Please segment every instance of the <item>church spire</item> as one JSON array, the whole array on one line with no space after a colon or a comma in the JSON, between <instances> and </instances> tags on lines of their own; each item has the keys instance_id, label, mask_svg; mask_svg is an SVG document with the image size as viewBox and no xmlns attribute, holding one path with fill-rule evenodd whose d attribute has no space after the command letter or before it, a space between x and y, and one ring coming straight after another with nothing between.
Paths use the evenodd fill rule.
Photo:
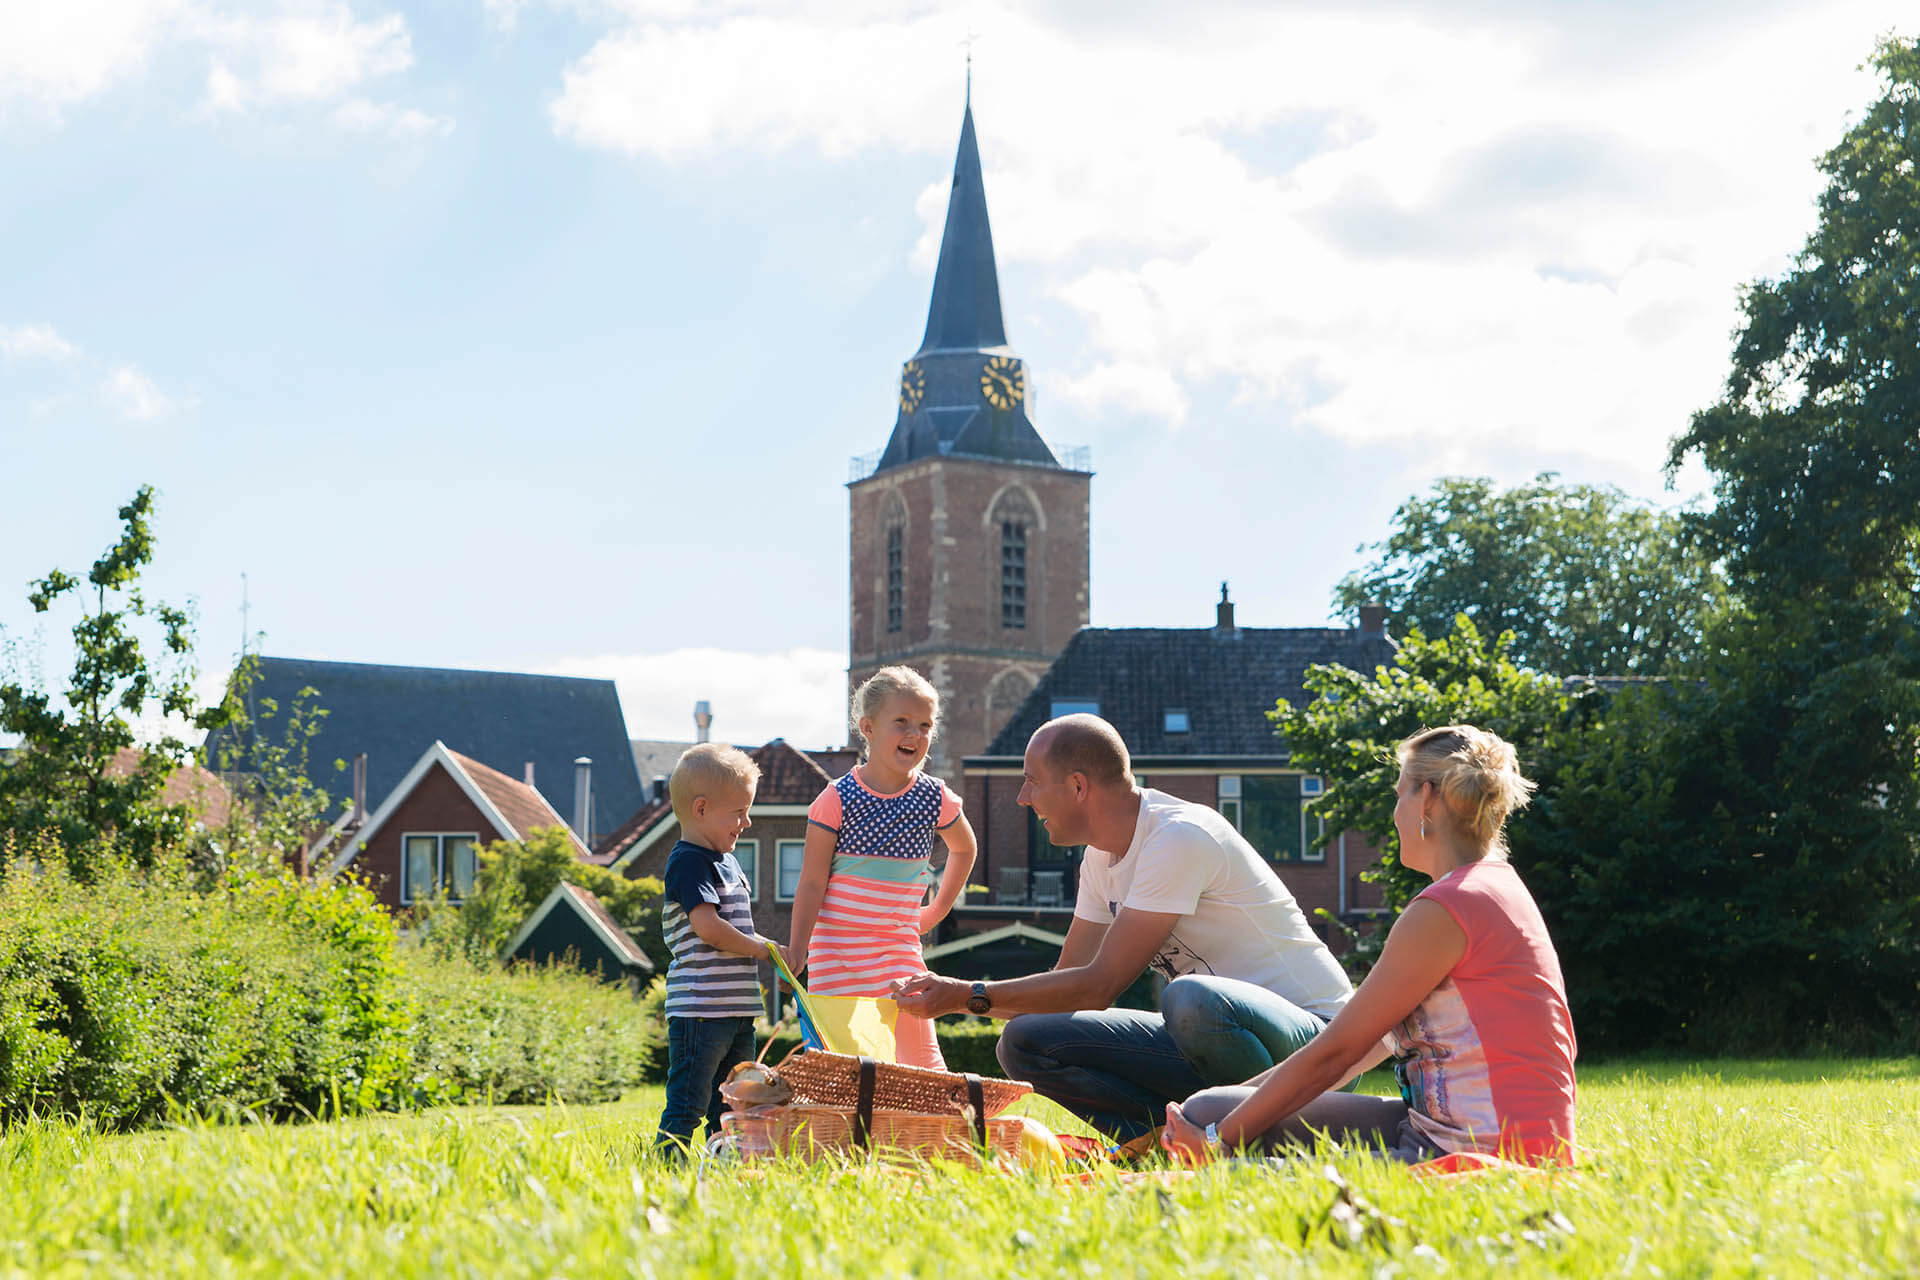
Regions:
<instances>
[{"instance_id":1,"label":"church spire","mask_svg":"<svg viewBox=\"0 0 1920 1280\"><path fill-rule=\"evenodd\" d=\"M970 66L967 104L965 108L948 209L925 335L918 355L939 351L977 351L1005 347L1006 339L981 167L970 104Z\"/></svg>"}]
</instances>

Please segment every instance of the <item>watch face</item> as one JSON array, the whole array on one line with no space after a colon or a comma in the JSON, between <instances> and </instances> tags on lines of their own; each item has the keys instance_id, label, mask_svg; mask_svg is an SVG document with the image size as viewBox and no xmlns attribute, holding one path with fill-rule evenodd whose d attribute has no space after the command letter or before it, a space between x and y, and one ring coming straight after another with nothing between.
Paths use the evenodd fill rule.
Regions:
<instances>
[{"instance_id":1,"label":"watch face","mask_svg":"<svg viewBox=\"0 0 1920 1280\"><path fill-rule=\"evenodd\" d=\"M989 359L981 375L981 388L989 402L996 408L1007 409L1020 404L1024 398L1024 376L1021 361L1010 357L996 356Z\"/></svg>"},{"instance_id":2,"label":"watch face","mask_svg":"<svg viewBox=\"0 0 1920 1280\"><path fill-rule=\"evenodd\" d=\"M924 371L917 361L909 360L903 367L900 385L899 401L902 412L909 413L916 411L924 399L926 388L926 377Z\"/></svg>"}]
</instances>

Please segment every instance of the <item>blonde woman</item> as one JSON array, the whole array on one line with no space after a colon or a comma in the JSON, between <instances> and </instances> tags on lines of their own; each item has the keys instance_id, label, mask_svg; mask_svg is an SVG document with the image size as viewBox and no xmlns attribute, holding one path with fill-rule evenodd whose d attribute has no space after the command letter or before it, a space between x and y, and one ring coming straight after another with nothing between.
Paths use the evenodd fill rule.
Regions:
<instances>
[{"instance_id":1,"label":"blonde woman","mask_svg":"<svg viewBox=\"0 0 1920 1280\"><path fill-rule=\"evenodd\" d=\"M1162 1144L1179 1158L1199 1163L1227 1151L1307 1145L1319 1134L1368 1146L1410 1163L1454 1152L1478 1152L1533 1162L1573 1160L1576 1042L1559 963L1536 904L1506 857L1503 829L1507 816L1527 803L1534 784L1520 775L1513 747L1491 733L1464 724L1423 731L1400 744L1394 816L1403 864L1433 879L1395 922L1377 966L1322 1034L1274 1068L1241 1085L1206 1090L1168 1108ZM1328 1092L1382 1055L1383 1044L1395 1056L1402 1097L1384 1098Z\"/></svg>"}]
</instances>

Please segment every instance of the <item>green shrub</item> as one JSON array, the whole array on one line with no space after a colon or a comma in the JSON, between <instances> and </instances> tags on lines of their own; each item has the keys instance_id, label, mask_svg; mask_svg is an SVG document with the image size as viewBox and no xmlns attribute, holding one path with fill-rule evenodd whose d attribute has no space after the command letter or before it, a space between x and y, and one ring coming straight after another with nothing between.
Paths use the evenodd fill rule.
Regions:
<instances>
[{"instance_id":1,"label":"green shrub","mask_svg":"<svg viewBox=\"0 0 1920 1280\"><path fill-rule=\"evenodd\" d=\"M212 892L197 891L184 876L102 867L91 884L76 884L59 860L17 860L0 874L0 1124L43 1113L85 1116L107 1128L134 1128L180 1115L292 1117L485 1099L593 1101L618 1096L663 1055L664 1027L621 987L603 984L568 968L482 967L405 943L392 918L361 885L296 881L282 876L234 879Z\"/></svg>"}]
</instances>

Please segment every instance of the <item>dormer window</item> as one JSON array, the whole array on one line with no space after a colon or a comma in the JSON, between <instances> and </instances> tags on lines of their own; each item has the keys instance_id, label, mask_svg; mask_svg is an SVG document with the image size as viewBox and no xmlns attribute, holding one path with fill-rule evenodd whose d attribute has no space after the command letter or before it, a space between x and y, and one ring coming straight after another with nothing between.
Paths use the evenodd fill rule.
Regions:
<instances>
[{"instance_id":1,"label":"dormer window","mask_svg":"<svg viewBox=\"0 0 1920 1280\"><path fill-rule=\"evenodd\" d=\"M1051 702L1051 710L1050 719L1072 714L1090 714L1097 715L1101 712L1099 700L1079 699L1056 699Z\"/></svg>"},{"instance_id":2,"label":"dormer window","mask_svg":"<svg viewBox=\"0 0 1920 1280\"><path fill-rule=\"evenodd\" d=\"M1187 710L1183 708L1167 708L1164 713L1163 726L1163 731L1170 734L1175 733L1186 733L1190 731L1190 724Z\"/></svg>"}]
</instances>

